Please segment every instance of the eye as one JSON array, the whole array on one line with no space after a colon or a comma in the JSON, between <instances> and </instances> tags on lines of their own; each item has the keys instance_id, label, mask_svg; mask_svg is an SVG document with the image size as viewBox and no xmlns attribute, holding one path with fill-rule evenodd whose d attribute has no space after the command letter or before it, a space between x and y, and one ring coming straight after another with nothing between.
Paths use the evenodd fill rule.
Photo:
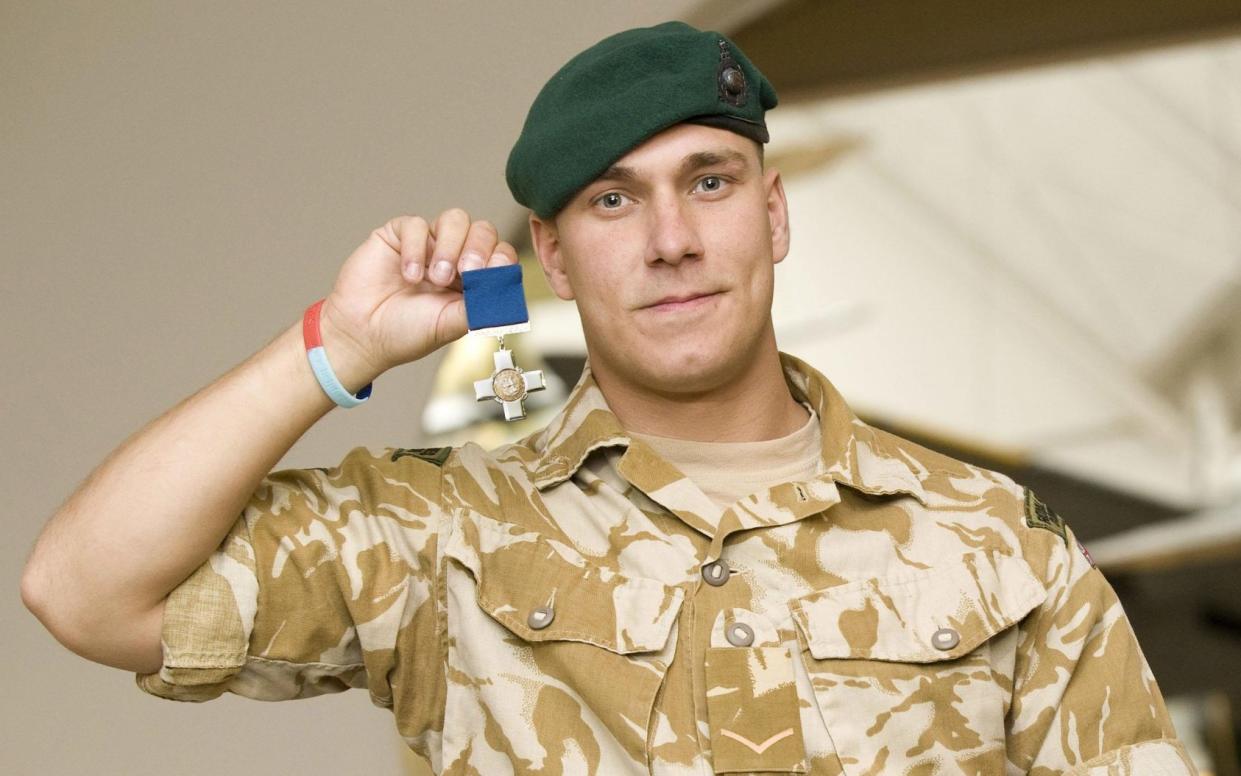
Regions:
<instances>
[{"instance_id":1,"label":"eye","mask_svg":"<svg viewBox=\"0 0 1241 776\"><path fill-rule=\"evenodd\" d=\"M614 209L618 208L624 204L624 196L617 192L606 192L595 201L605 209Z\"/></svg>"},{"instance_id":2,"label":"eye","mask_svg":"<svg viewBox=\"0 0 1241 776\"><path fill-rule=\"evenodd\" d=\"M724 180L720 176L712 175L708 175L699 180L698 186L702 191L709 192L715 192L721 190L724 184Z\"/></svg>"}]
</instances>

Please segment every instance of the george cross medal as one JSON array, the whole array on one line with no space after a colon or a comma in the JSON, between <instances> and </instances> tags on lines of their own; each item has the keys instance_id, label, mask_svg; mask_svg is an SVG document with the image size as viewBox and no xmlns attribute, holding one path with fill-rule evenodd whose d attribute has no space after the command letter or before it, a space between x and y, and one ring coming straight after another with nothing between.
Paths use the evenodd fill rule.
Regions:
<instances>
[{"instance_id":1,"label":"george cross medal","mask_svg":"<svg viewBox=\"0 0 1241 776\"><path fill-rule=\"evenodd\" d=\"M476 335L496 336L500 347L494 355L494 369L490 377L474 382L476 401L491 399L502 405L506 421L520 420L526 416L524 401L529 393L546 388L541 370L523 371L514 363L512 351L504 347L503 335L528 331L530 327L523 291L521 267L515 264L468 271L461 273L469 333Z\"/></svg>"}]
</instances>

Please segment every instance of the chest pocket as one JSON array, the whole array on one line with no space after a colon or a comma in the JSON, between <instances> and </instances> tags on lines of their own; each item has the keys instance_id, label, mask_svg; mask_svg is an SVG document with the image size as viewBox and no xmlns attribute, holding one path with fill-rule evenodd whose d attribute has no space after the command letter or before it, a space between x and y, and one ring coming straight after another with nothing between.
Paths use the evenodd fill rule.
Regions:
<instances>
[{"instance_id":1,"label":"chest pocket","mask_svg":"<svg viewBox=\"0 0 1241 776\"><path fill-rule=\"evenodd\" d=\"M868 772L999 773L1004 771L1004 719L1008 709L1017 634L1013 626L1048 595L1023 559L980 551L943 567L840 585L795 600L792 613L804 639L803 657L820 710L847 776Z\"/></svg>"},{"instance_id":2,"label":"chest pocket","mask_svg":"<svg viewBox=\"0 0 1241 776\"><path fill-rule=\"evenodd\" d=\"M458 514L444 548L449 664L448 700L444 729L445 773L454 773L454 752L469 759L455 763L464 772L499 773L537 771L556 761L565 772L646 773L647 734L654 701L675 649L672 634L685 591L652 579L624 576L589 562L570 547L523 528L472 513Z\"/></svg>"}]
</instances>

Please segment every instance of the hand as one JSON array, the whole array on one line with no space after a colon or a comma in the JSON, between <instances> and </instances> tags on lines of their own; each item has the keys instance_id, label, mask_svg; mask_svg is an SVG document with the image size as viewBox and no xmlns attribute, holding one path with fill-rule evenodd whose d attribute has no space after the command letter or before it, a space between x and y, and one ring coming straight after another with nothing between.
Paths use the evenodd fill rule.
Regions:
<instances>
[{"instance_id":1,"label":"hand","mask_svg":"<svg viewBox=\"0 0 1241 776\"><path fill-rule=\"evenodd\" d=\"M466 334L467 328L460 276L463 271L517 263L514 246L499 240L497 229L488 221L473 221L463 209L445 210L431 224L416 216L398 216L376 230L347 259L321 312L324 342L333 364L347 360L358 368L349 370L365 382L390 368L419 359ZM344 374L338 371L344 384L349 385Z\"/></svg>"}]
</instances>

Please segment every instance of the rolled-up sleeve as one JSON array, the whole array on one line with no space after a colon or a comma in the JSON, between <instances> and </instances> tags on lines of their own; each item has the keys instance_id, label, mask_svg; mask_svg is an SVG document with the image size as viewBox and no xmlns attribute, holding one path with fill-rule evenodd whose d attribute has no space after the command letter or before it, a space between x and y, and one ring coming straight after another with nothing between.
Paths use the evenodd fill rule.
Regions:
<instances>
[{"instance_id":1,"label":"rolled-up sleeve","mask_svg":"<svg viewBox=\"0 0 1241 776\"><path fill-rule=\"evenodd\" d=\"M377 705L392 706L392 682L399 660L414 663L413 653L438 650L435 609L435 547L439 518L440 468L427 459L356 447L337 466L329 469L292 469L273 472L264 479L217 550L167 598L162 629L163 665L158 673L136 676L139 687L149 693L174 700L205 701L227 692L263 700L283 700L366 687Z\"/></svg>"}]
</instances>

